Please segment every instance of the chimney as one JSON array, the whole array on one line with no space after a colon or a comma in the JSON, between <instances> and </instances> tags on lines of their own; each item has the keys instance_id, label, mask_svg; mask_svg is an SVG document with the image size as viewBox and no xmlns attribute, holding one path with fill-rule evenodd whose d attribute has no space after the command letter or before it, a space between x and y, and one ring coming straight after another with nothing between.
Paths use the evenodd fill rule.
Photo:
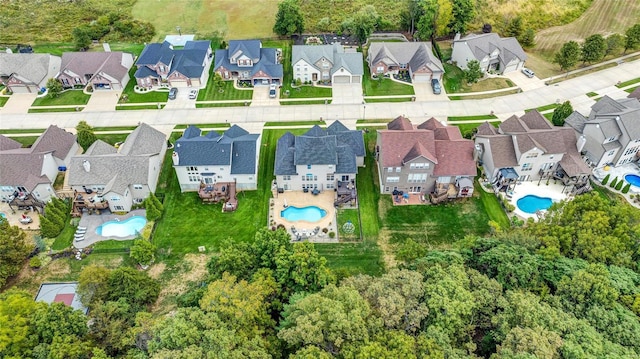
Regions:
<instances>
[{"instance_id":1,"label":"chimney","mask_svg":"<svg viewBox=\"0 0 640 359\"><path fill-rule=\"evenodd\" d=\"M576 147L577 145L577 151L581 153L586 143L586 139L584 135L582 135L578 138L577 142Z\"/></svg>"},{"instance_id":2,"label":"chimney","mask_svg":"<svg viewBox=\"0 0 640 359\"><path fill-rule=\"evenodd\" d=\"M82 164L84 169L86 172L90 172L90 162L88 160L84 160Z\"/></svg>"},{"instance_id":3,"label":"chimney","mask_svg":"<svg viewBox=\"0 0 640 359\"><path fill-rule=\"evenodd\" d=\"M177 152L175 150L172 155L173 164L174 166L178 166L179 164L179 156Z\"/></svg>"}]
</instances>

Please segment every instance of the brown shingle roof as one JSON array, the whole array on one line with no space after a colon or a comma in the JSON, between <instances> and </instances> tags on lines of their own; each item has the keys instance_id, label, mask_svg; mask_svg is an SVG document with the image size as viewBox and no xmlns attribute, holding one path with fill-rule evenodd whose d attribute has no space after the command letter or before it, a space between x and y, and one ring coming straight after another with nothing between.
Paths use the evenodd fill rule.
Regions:
<instances>
[{"instance_id":1,"label":"brown shingle roof","mask_svg":"<svg viewBox=\"0 0 640 359\"><path fill-rule=\"evenodd\" d=\"M403 116L399 116L392 121L388 123L387 128L389 130L398 130L402 131L411 130L413 129L413 125L411 124L410 120L406 118Z\"/></svg>"},{"instance_id":2,"label":"brown shingle roof","mask_svg":"<svg viewBox=\"0 0 640 359\"><path fill-rule=\"evenodd\" d=\"M582 175L587 175L591 173L591 169L589 167L581 157L577 150L575 133L573 129L569 127L563 127L558 130L559 134L563 141L566 152L560 162L560 165L568 175L572 177Z\"/></svg>"},{"instance_id":3,"label":"brown shingle roof","mask_svg":"<svg viewBox=\"0 0 640 359\"><path fill-rule=\"evenodd\" d=\"M514 144L511 136L507 135L497 135L495 136L487 136L489 143L489 149L485 149L491 154L495 168L501 168L517 166L518 165L518 161L515 155Z\"/></svg>"},{"instance_id":4,"label":"brown shingle roof","mask_svg":"<svg viewBox=\"0 0 640 359\"><path fill-rule=\"evenodd\" d=\"M640 100L640 87L638 87L632 92L628 95L628 98L634 98Z\"/></svg>"},{"instance_id":5,"label":"brown shingle roof","mask_svg":"<svg viewBox=\"0 0 640 359\"><path fill-rule=\"evenodd\" d=\"M35 142L32 146L32 152L45 152L52 151L54 156L60 159L64 159L67 155L74 144L76 140L76 136L69 132L54 125L50 125L47 129Z\"/></svg>"},{"instance_id":6,"label":"brown shingle roof","mask_svg":"<svg viewBox=\"0 0 640 359\"><path fill-rule=\"evenodd\" d=\"M433 130L437 129L438 128L444 128L445 126L437 120L435 118L431 117L431 118L427 120L421 124L417 126L418 129Z\"/></svg>"},{"instance_id":7,"label":"brown shingle roof","mask_svg":"<svg viewBox=\"0 0 640 359\"><path fill-rule=\"evenodd\" d=\"M495 135L498 133L497 132L496 128L487 121L486 121L477 128L477 135Z\"/></svg>"},{"instance_id":8,"label":"brown shingle roof","mask_svg":"<svg viewBox=\"0 0 640 359\"><path fill-rule=\"evenodd\" d=\"M544 130L551 129L552 126L547 119L536 109L526 113L522 116L520 118L530 130Z\"/></svg>"},{"instance_id":9,"label":"brown shingle roof","mask_svg":"<svg viewBox=\"0 0 640 359\"><path fill-rule=\"evenodd\" d=\"M528 128L524 122L519 119L516 115L513 115L499 125L499 129L501 133L509 134L516 133L527 132Z\"/></svg>"},{"instance_id":10,"label":"brown shingle roof","mask_svg":"<svg viewBox=\"0 0 640 359\"><path fill-rule=\"evenodd\" d=\"M476 165L473 154L474 150L474 143L470 140L464 140L448 141L436 140L436 149L438 162L434 169L434 175L439 176L475 176L477 172Z\"/></svg>"},{"instance_id":11,"label":"brown shingle roof","mask_svg":"<svg viewBox=\"0 0 640 359\"><path fill-rule=\"evenodd\" d=\"M380 160L383 167L397 167L402 165L404 159L414 146L418 143L422 144L425 150L424 154L426 158L435 163L437 160L435 153L434 136L433 131L423 130L409 130L405 131L389 130L379 130L378 133L381 139Z\"/></svg>"},{"instance_id":12,"label":"brown shingle roof","mask_svg":"<svg viewBox=\"0 0 640 359\"><path fill-rule=\"evenodd\" d=\"M8 137L6 137L2 135L0 135L0 151L4 151L8 150L17 149L22 147L21 143L18 142Z\"/></svg>"}]
</instances>

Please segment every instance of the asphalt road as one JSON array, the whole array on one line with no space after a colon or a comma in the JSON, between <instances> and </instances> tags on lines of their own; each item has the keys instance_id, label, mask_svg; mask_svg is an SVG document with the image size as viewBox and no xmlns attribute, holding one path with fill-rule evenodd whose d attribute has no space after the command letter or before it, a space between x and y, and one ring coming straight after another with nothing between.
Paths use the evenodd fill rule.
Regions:
<instances>
[{"instance_id":1,"label":"asphalt road","mask_svg":"<svg viewBox=\"0 0 640 359\"><path fill-rule=\"evenodd\" d=\"M589 91L617 98L625 97L627 93L615 87L616 83L640 77L640 59L603 70L561 82L555 85L539 87L516 94L481 100L461 100L453 101L445 100L422 102L347 104L232 107L122 111L41 113L23 114L3 114L0 109L0 129L22 129L45 128L52 123L64 128L73 128L80 120L84 120L93 126L130 126L142 122L152 125L170 125L196 123L227 123L242 124L284 121L317 120L321 118L326 120L391 119L403 114L418 123L422 119L433 117L442 120L449 116L476 115L494 113L503 119L515 114L522 114L525 109L540 107L554 102L570 100L575 109L586 115L594 100L586 96Z\"/></svg>"}]
</instances>

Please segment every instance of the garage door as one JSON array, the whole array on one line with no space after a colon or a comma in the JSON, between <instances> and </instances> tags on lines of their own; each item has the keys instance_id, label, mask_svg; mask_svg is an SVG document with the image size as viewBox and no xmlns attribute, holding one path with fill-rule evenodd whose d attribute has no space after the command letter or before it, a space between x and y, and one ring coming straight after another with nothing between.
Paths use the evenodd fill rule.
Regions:
<instances>
[{"instance_id":1,"label":"garage door","mask_svg":"<svg viewBox=\"0 0 640 359\"><path fill-rule=\"evenodd\" d=\"M513 63L513 64L506 66L503 72L504 73L513 72L511 71L516 71L518 66L518 63Z\"/></svg>"},{"instance_id":2,"label":"garage door","mask_svg":"<svg viewBox=\"0 0 640 359\"><path fill-rule=\"evenodd\" d=\"M333 81L335 83L350 83L351 77L349 76L334 76Z\"/></svg>"},{"instance_id":3,"label":"garage door","mask_svg":"<svg viewBox=\"0 0 640 359\"><path fill-rule=\"evenodd\" d=\"M357 75L353 75L355 76L352 76L352 83L361 83L361 76Z\"/></svg>"},{"instance_id":4,"label":"garage door","mask_svg":"<svg viewBox=\"0 0 640 359\"><path fill-rule=\"evenodd\" d=\"M430 82L431 78L431 74L414 74L413 82L420 83Z\"/></svg>"},{"instance_id":5,"label":"garage door","mask_svg":"<svg viewBox=\"0 0 640 359\"><path fill-rule=\"evenodd\" d=\"M196 87L200 87L201 83L200 85L200 79L198 78L196 78L191 80L191 86Z\"/></svg>"},{"instance_id":6,"label":"garage door","mask_svg":"<svg viewBox=\"0 0 640 359\"><path fill-rule=\"evenodd\" d=\"M34 91L27 86L12 85L10 88L10 90L14 93L26 93L37 92L37 89L33 89Z\"/></svg>"},{"instance_id":7,"label":"garage door","mask_svg":"<svg viewBox=\"0 0 640 359\"><path fill-rule=\"evenodd\" d=\"M172 87L188 87L188 84L186 80L171 80L170 83Z\"/></svg>"}]
</instances>

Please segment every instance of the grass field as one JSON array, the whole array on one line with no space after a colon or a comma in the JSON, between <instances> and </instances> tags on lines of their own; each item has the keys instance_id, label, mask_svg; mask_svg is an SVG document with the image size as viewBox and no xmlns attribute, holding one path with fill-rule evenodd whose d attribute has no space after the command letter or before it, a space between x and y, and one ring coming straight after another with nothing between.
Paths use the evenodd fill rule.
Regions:
<instances>
[{"instance_id":1,"label":"grass field","mask_svg":"<svg viewBox=\"0 0 640 359\"><path fill-rule=\"evenodd\" d=\"M496 119L498 118L494 115L489 114L489 115L464 116L451 116L447 117L447 122L454 121L468 121L487 120L491 120Z\"/></svg>"},{"instance_id":2,"label":"grass field","mask_svg":"<svg viewBox=\"0 0 640 359\"><path fill-rule=\"evenodd\" d=\"M214 101L237 100L251 100L253 95L253 90L239 90L234 87L233 81L224 81L222 89L223 91L221 92L213 86L213 81L209 80L207 84L206 88L199 91L197 99L199 101ZM213 65L211 68L211 72L213 72Z\"/></svg>"},{"instance_id":3,"label":"grass field","mask_svg":"<svg viewBox=\"0 0 640 359\"><path fill-rule=\"evenodd\" d=\"M140 0L133 6L132 13L135 18L151 22L155 26L156 32L156 40L163 39L166 34L177 34L176 26L180 26L182 34L197 34L199 38L218 33L226 39L241 39L262 38L274 36L272 30L277 9L277 1L273 0L254 1L250 0L183 0L179 1L173 0L154 0L151 7L149 1Z\"/></svg>"},{"instance_id":4,"label":"grass field","mask_svg":"<svg viewBox=\"0 0 640 359\"><path fill-rule=\"evenodd\" d=\"M9 97L0 97L0 107L3 107L6 103L8 101Z\"/></svg>"},{"instance_id":5,"label":"grass field","mask_svg":"<svg viewBox=\"0 0 640 359\"><path fill-rule=\"evenodd\" d=\"M375 80L368 76L363 76L363 80L364 96L374 96L397 95L414 95L413 85L409 84L404 84L385 78L381 80ZM368 69L365 69L365 73L367 73Z\"/></svg>"},{"instance_id":6,"label":"grass field","mask_svg":"<svg viewBox=\"0 0 640 359\"><path fill-rule=\"evenodd\" d=\"M458 93L465 93L487 91L507 88L515 86L513 82L505 78L489 78L483 79L473 84L467 84L464 78L464 72L455 65L444 63L445 72L443 81L447 94Z\"/></svg>"},{"instance_id":7,"label":"grass field","mask_svg":"<svg viewBox=\"0 0 640 359\"><path fill-rule=\"evenodd\" d=\"M82 90L68 90L61 93L58 97L54 98L50 98L47 96L41 98L37 98L33 103L32 106L44 106L67 105L86 105L89 100L90 95L84 94Z\"/></svg>"},{"instance_id":8,"label":"grass field","mask_svg":"<svg viewBox=\"0 0 640 359\"><path fill-rule=\"evenodd\" d=\"M592 5L576 20L566 25L549 28L538 32L536 35L536 45L535 50L544 54L550 55L557 51L565 42L572 40L580 42L587 37L593 34L599 33L606 36L613 33L619 33L623 34L626 29L639 21L640 17L640 2L636 0L593 0Z\"/></svg>"}]
</instances>

